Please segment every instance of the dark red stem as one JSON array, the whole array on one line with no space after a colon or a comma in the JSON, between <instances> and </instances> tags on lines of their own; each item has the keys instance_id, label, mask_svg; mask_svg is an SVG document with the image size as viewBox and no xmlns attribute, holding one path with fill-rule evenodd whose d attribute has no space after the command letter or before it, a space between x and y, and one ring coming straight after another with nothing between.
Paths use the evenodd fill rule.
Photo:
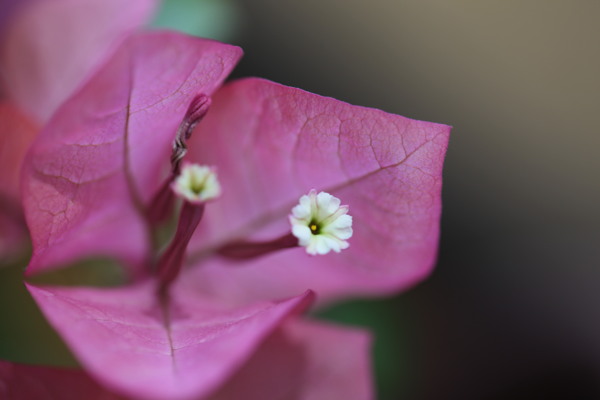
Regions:
<instances>
[{"instance_id":1,"label":"dark red stem","mask_svg":"<svg viewBox=\"0 0 600 400\"><path fill-rule=\"evenodd\" d=\"M182 207L176 232L169 246L161 256L159 260L157 270L159 282L159 291L164 294L170 285L180 273L182 267L187 246L204 213L205 205L203 204L196 205L185 201Z\"/></svg>"},{"instance_id":2,"label":"dark red stem","mask_svg":"<svg viewBox=\"0 0 600 400\"><path fill-rule=\"evenodd\" d=\"M148 209L147 216L149 222L154 227L160 224L169 218L173 209L175 196L171 188L171 185L176 176L174 174L170 174L169 178L165 180L165 181L153 199Z\"/></svg>"},{"instance_id":3,"label":"dark red stem","mask_svg":"<svg viewBox=\"0 0 600 400\"><path fill-rule=\"evenodd\" d=\"M291 248L298 246L298 239L290 233L289 233L279 238L265 242L251 242L243 241L233 242L220 248L217 252L221 256L234 259L249 259L264 255L272 252L284 249Z\"/></svg>"}]
</instances>

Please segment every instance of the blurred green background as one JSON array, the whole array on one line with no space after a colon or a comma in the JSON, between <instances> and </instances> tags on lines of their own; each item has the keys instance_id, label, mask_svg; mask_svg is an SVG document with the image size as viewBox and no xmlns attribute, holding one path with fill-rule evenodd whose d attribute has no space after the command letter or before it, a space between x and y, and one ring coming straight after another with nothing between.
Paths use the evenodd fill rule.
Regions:
<instances>
[{"instance_id":1,"label":"blurred green background","mask_svg":"<svg viewBox=\"0 0 600 400\"><path fill-rule=\"evenodd\" d=\"M319 316L343 323L368 327L376 336L374 351L378 390L380 399L463 399L600 398L600 156L600 135L597 119L600 103L600 1L564 1L332 0L287 1L283 0L166 0L153 26L171 27L241 45L246 54L233 76L258 76L342 100L411 117L454 125L444 176L444 211L438 268L427 281L393 299L359 300L320 312ZM19 285L22 262L0 271L0 315L14 323L0 325L0 357L24 361L62 359L65 364L73 362L54 335L50 347L25 333L48 329ZM31 351L13 355L14 343L21 343Z\"/></svg>"}]
</instances>

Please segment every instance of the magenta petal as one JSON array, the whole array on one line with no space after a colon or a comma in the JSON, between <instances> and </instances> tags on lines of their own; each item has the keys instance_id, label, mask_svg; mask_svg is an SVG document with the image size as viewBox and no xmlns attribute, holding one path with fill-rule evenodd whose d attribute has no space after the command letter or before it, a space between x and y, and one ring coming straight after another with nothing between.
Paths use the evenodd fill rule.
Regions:
<instances>
[{"instance_id":1,"label":"magenta petal","mask_svg":"<svg viewBox=\"0 0 600 400\"><path fill-rule=\"evenodd\" d=\"M81 370L35 366L12 363L0 361L0 398L10 400L34 400L49 399L72 400L118 400L123 398L107 391Z\"/></svg>"},{"instance_id":2,"label":"magenta petal","mask_svg":"<svg viewBox=\"0 0 600 400\"><path fill-rule=\"evenodd\" d=\"M21 107L40 122L45 122L64 100L97 68L128 34L148 20L156 5L157 0L130 0L125 7L121 0L54 0L52 1L31 1L16 10L15 14L6 28L0 54L0 69L2 73L4 90Z\"/></svg>"},{"instance_id":3,"label":"magenta petal","mask_svg":"<svg viewBox=\"0 0 600 400\"><path fill-rule=\"evenodd\" d=\"M159 187L161 166L168 169L171 143L190 101L199 92L211 94L222 81L240 56L240 50L235 47L173 33L153 33L133 37L119 49L111 60L74 96L61 107L35 142L24 165L23 183L24 207L34 246L34 252L27 274L69 262L81 257L102 255L117 257L131 265L142 265L148 252L146 229L142 217L145 205Z\"/></svg>"},{"instance_id":4,"label":"magenta petal","mask_svg":"<svg viewBox=\"0 0 600 400\"><path fill-rule=\"evenodd\" d=\"M42 288L29 285L28 288L45 315L73 351L86 370L99 381L111 389L130 396L152 399L183 399L200 397L215 389L240 367L264 338L270 334L288 314L302 311L313 297L309 294L276 303L266 302L236 309L225 307L214 300L177 286L172 288L171 306L164 312L155 295L155 282L146 282L125 288L105 290L84 288Z\"/></svg>"},{"instance_id":5,"label":"magenta petal","mask_svg":"<svg viewBox=\"0 0 600 400\"><path fill-rule=\"evenodd\" d=\"M436 255L441 205L441 170L450 130L448 126L409 119L377 110L359 107L259 79L247 79L228 84L214 96L211 110L192 137L190 154L197 162L216 166L223 189L221 198L207 207L205 218L196 236L196 255L200 256L207 248L237 237L275 238L290 231L287 216L301 195L313 188L331 193L350 206L354 231L349 250L325 256L307 256L302 249L288 250L244 264L202 259L203 265L197 272L199 284L239 299L285 296L305 288L313 289L324 299L354 294L377 294L399 290L424 278L432 267Z\"/></svg>"},{"instance_id":6,"label":"magenta petal","mask_svg":"<svg viewBox=\"0 0 600 400\"><path fill-rule=\"evenodd\" d=\"M250 360L211 400L251 400L274 399L298 400L321 399L367 400L374 398L372 376L370 361L370 335L363 331L338 327L295 319L288 321L264 343Z\"/></svg>"}]
</instances>

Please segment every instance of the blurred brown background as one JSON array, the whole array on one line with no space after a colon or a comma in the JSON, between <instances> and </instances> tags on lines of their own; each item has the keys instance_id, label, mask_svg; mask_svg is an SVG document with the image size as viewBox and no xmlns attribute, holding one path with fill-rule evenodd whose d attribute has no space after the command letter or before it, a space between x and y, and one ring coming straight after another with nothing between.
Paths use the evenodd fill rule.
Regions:
<instances>
[{"instance_id":1,"label":"blurred brown background","mask_svg":"<svg viewBox=\"0 0 600 400\"><path fill-rule=\"evenodd\" d=\"M600 138L597 117L600 112L600 2L590 1L307 0L303 1L255 0L237 3L243 23L233 41L243 46L246 55L236 72L237 76L256 75L313 92L415 118L454 125L445 171L443 232L438 268L429 280L397 298L384 301L357 302L331 310L324 315L346 322L370 326L377 333L376 364L381 399L417 399L600 398L600 156Z\"/></svg>"}]
</instances>

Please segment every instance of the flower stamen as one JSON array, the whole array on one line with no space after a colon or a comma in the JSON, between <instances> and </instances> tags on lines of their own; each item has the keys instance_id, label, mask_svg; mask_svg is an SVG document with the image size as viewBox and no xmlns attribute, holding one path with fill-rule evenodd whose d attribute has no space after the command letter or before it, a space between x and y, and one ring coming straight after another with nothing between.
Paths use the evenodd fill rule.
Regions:
<instances>
[{"instance_id":1,"label":"flower stamen","mask_svg":"<svg viewBox=\"0 0 600 400\"><path fill-rule=\"evenodd\" d=\"M312 233L314 234L318 234L318 227L315 223L311 223L313 224L310 224L310 228Z\"/></svg>"}]
</instances>

